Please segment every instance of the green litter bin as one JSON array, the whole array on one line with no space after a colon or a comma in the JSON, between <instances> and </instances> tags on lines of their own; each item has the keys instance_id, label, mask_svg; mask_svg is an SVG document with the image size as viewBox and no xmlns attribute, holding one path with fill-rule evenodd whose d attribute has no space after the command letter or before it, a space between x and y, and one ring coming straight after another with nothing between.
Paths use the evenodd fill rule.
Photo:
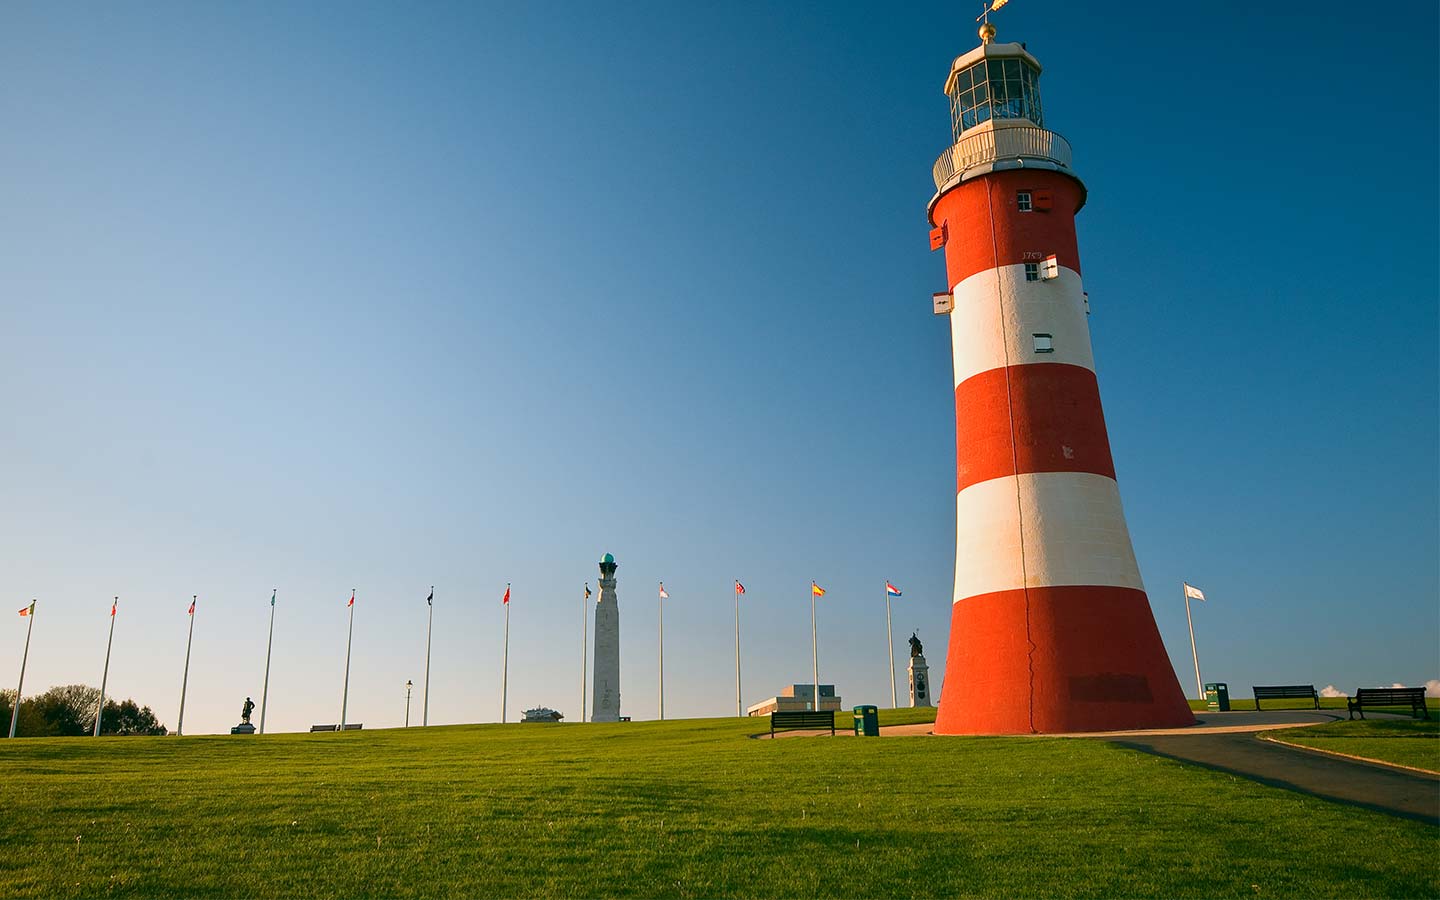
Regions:
<instances>
[{"instance_id":1,"label":"green litter bin","mask_svg":"<svg viewBox=\"0 0 1440 900\"><path fill-rule=\"evenodd\" d=\"M854 735L859 736L879 736L878 713L878 707L871 705L861 705L853 708L854 716Z\"/></svg>"},{"instance_id":2,"label":"green litter bin","mask_svg":"<svg viewBox=\"0 0 1440 900\"><path fill-rule=\"evenodd\" d=\"M1206 683L1204 687L1208 711L1227 711L1231 709L1227 683Z\"/></svg>"}]
</instances>

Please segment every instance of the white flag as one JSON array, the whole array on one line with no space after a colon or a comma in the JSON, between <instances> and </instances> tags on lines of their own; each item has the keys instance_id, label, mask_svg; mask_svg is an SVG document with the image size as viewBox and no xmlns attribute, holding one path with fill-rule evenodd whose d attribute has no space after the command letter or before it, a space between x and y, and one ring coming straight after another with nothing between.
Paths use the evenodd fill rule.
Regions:
<instances>
[{"instance_id":1,"label":"white flag","mask_svg":"<svg viewBox=\"0 0 1440 900\"><path fill-rule=\"evenodd\" d=\"M669 597L668 592L664 589L662 581L659 587L659 599L668 599Z\"/></svg>"},{"instance_id":2,"label":"white flag","mask_svg":"<svg viewBox=\"0 0 1440 900\"><path fill-rule=\"evenodd\" d=\"M1202 590L1187 583L1184 583L1184 595L1188 598L1196 599L1201 601L1205 601L1205 597Z\"/></svg>"}]
</instances>

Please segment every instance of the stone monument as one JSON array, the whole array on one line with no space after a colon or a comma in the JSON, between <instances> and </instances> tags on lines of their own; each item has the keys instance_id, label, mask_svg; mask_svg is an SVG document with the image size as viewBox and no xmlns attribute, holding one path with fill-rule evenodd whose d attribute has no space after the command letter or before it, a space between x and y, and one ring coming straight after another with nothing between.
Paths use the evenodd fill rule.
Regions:
<instances>
[{"instance_id":1,"label":"stone monument","mask_svg":"<svg viewBox=\"0 0 1440 900\"><path fill-rule=\"evenodd\" d=\"M928 672L928 664L923 654L923 646L916 633L912 632L912 636L909 640L910 647L909 678L910 707L930 707L935 705L931 696L931 688Z\"/></svg>"},{"instance_id":2,"label":"stone monument","mask_svg":"<svg viewBox=\"0 0 1440 900\"><path fill-rule=\"evenodd\" d=\"M620 722L620 663L618 603L616 589L616 563L612 554L606 552L599 564L600 574L599 584L600 592L595 611L595 645L593 679L593 696L591 722Z\"/></svg>"},{"instance_id":3,"label":"stone monument","mask_svg":"<svg viewBox=\"0 0 1440 900\"><path fill-rule=\"evenodd\" d=\"M231 729L231 734L254 734L256 730L254 725L250 723L250 718L255 706L252 699L247 697L242 708L242 719L241 723Z\"/></svg>"}]
</instances>

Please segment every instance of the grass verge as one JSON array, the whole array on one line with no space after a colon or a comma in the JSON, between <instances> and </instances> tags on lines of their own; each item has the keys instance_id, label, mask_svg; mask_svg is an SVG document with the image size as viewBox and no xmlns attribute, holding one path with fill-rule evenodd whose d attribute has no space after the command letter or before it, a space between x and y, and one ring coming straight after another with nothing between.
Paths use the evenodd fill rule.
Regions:
<instances>
[{"instance_id":1,"label":"grass verge","mask_svg":"<svg viewBox=\"0 0 1440 900\"><path fill-rule=\"evenodd\" d=\"M11 897L163 897L698 896L1411 897L1440 895L1440 848L1435 827L1321 800L1098 741L1036 738L934 738L749 740L755 722L731 719L618 724L470 726L311 735L1 740L0 895ZM1357 834L1384 854L1352 854ZM1278 850L1307 847L1304 860Z\"/></svg>"},{"instance_id":2,"label":"grass verge","mask_svg":"<svg viewBox=\"0 0 1440 900\"><path fill-rule=\"evenodd\" d=\"M1427 721L1412 719L1375 719L1343 721L1308 727L1269 732L1267 736L1303 746L1402 765L1440 774L1440 721L1433 717Z\"/></svg>"}]
</instances>

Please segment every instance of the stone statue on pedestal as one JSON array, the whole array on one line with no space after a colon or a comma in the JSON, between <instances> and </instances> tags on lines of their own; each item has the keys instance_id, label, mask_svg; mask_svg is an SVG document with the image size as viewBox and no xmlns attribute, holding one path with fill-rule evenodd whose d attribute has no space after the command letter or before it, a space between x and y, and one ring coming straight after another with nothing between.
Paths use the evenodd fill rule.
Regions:
<instances>
[{"instance_id":1,"label":"stone statue on pedestal","mask_svg":"<svg viewBox=\"0 0 1440 900\"><path fill-rule=\"evenodd\" d=\"M908 671L909 676L910 706L915 707L933 706L928 675L928 664L923 654L923 646L916 633L912 631L912 635L909 640L911 655Z\"/></svg>"},{"instance_id":2,"label":"stone statue on pedestal","mask_svg":"<svg viewBox=\"0 0 1440 900\"><path fill-rule=\"evenodd\" d=\"M254 708L254 704L252 699L247 697L242 707L242 719L241 723L231 729L231 734L254 734L256 730L254 725L249 720Z\"/></svg>"}]
</instances>

